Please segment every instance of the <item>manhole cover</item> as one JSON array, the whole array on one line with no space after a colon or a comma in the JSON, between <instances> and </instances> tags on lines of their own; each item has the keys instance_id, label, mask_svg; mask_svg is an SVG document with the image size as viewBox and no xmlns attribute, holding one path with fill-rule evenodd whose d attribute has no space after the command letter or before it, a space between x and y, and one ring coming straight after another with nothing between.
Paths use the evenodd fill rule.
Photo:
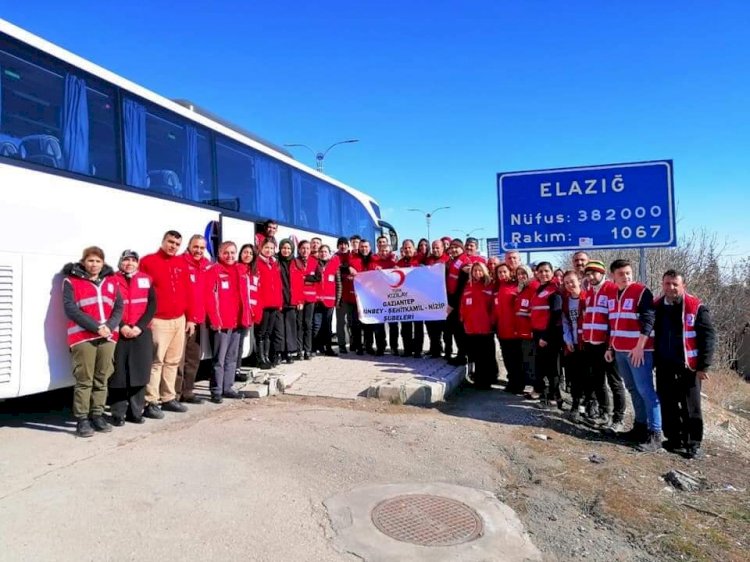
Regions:
<instances>
[{"instance_id":1,"label":"manhole cover","mask_svg":"<svg viewBox=\"0 0 750 562\"><path fill-rule=\"evenodd\" d=\"M448 498L431 495L402 495L381 502L371 512L372 523L384 534L396 540L424 546L451 546L471 541L481 536L483 532L483 522L479 515L464 503Z\"/></svg>"}]
</instances>

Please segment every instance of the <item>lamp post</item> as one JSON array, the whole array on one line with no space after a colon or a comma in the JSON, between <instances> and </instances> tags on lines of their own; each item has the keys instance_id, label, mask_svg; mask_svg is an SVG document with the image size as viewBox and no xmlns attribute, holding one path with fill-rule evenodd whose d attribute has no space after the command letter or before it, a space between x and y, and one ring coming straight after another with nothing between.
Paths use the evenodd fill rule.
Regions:
<instances>
[{"instance_id":1,"label":"lamp post","mask_svg":"<svg viewBox=\"0 0 750 562\"><path fill-rule=\"evenodd\" d=\"M316 151L307 145L298 143L284 144L285 147L302 147L307 149L314 155L316 162L316 170L321 173L324 173L323 164L324 158L333 147L343 144L359 142L359 139L348 139L340 141L334 143L321 152Z\"/></svg>"},{"instance_id":2,"label":"lamp post","mask_svg":"<svg viewBox=\"0 0 750 562\"><path fill-rule=\"evenodd\" d=\"M483 231L484 229L483 227L479 227L474 229L467 233L465 233L465 237L464 242L476 232ZM453 231L463 233L465 232L459 229L453 229ZM481 252L481 241L484 240L480 238L479 241L480 243L478 248Z\"/></svg>"},{"instance_id":3,"label":"lamp post","mask_svg":"<svg viewBox=\"0 0 750 562\"><path fill-rule=\"evenodd\" d=\"M429 212L426 212L420 209L411 208L406 211L417 212L421 213L425 216L427 229L427 240L431 243L430 231L431 223L432 216L438 211L446 209L450 209L450 206L443 206L445 207L440 207L433 210Z\"/></svg>"}]
</instances>

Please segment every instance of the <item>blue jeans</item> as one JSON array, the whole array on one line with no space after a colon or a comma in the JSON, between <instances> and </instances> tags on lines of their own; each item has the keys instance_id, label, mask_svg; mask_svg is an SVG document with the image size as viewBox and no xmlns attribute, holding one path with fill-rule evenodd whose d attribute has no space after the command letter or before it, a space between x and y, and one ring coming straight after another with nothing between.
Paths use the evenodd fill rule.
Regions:
<instances>
[{"instance_id":1,"label":"blue jeans","mask_svg":"<svg viewBox=\"0 0 750 562\"><path fill-rule=\"evenodd\" d=\"M615 351L615 358L619 372L631 396L635 412L635 421L648 426L649 431L662 431L662 424L660 402L654 386L653 371L653 351L645 351L643 364L638 367L634 367L631 362L628 353L624 351Z\"/></svg>"}]
</instances>

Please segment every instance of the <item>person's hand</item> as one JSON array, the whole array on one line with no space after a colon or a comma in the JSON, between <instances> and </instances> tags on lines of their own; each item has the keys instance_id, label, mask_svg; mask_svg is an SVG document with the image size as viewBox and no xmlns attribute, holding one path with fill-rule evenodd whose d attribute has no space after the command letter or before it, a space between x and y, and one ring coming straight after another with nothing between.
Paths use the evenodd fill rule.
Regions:
<instances>
[{"instance_id":1,"label":"person's hand","mask_svg":"<svg viewBox=\"0 0 750 562\"><path fill-rule=\"evenodd\" d=\"M448 305L446 309L448 315L450 315L454 309L453 308L452 306Z\"/></svg>"},{"instance_id":2,"label":"person's hand","mask_svg":"<svg viewBox=\"0 0 750 562\"><path fill-rule=\"evenodd\" d=\"M300 310L300 312L303 308L303 303L302 305L301 303L296 305L297 310Z\"/></svg>"},{"instance_id":3,"label":"person's hand","mask_svg":"<svg viewBox=\"0 0 750 562\"><path fill-rule=\"evenodd\" d=\"M567 350L571 353L573 353L575 349L575 347L573 344L567 343L566 346Z\"/></svg>"},{"instance_id":4,"label":"person's hand","mask_svg":"<svg viewBox=\"0 0 750 562\"><path fill-rule=\"evenodd\" d=\"M696 376L697 374L698 379L702 381L706 381L709 380L709 376L707 372L705 371L697 371Z\"/></svg>"},{"instance_id":5,"label":"person's hand","mask_svg":"<svg viewBox=\"0 0 750 562\"><path fill-rule=\"evenodd\" d=\"M130 338L131 337L135 338L141 335L142 331L138 326L133 326L130 330L131 334Z\"/></svg>"},{"instance_id":6,"label":"person's hand","mask_svg":"<svg viewBox=\"0 0 750 562\"><path fill-rule=\"evenodd\" d=\"M349 272L351 276L355 276L357 274L357 270L352 267L349 267Z\"/></svg>"},{"instance_id":7,"label":"person's hand","mask_svg":"<svg viewBox=\"0 0 750 562\"><path fill-rule=\"evenodd\" d=\"M125 338L130 338L134 337L132 333L132 329L129 325L124 325L120 330L120 335Z\"/></svg>"},{"instance_id":8,"label":"person's hand","mask_svg":"<svg viewBox=\"0 0 750 562\"><path fill-rule=\"evenodd\" d=\"M609 362L609 363L613 362L614 358L614 354L613 350L609 349L604 354L605 361Z\"/></svg>"},{"instance_id":9,"label":"person's hand","mask_svg":"<svg viewBox=\"0 0 750 562\"><path fill-rule=\"evenodd\" d=\"M111 336L111 331L106 325L102 325L98 327L97 333L102 337L107 338Z\"/></svg>"},{"instance_id":10,"label":"person's hand","mask_svg":"<svg viewBox=\"0 0 750 562\"><path fill-rule=\"evenodd\" d=\"M636 347L632 349L629 353L630 360L633 367L640 367L644 362L644 349L640 345L636 345Z\"/></svg>"},{"instance_id":11,"label":"person's hand","mask_svg":"<svg viewBox=\"0 0 750 562\"><path fill-rule=\"evenodd\" d=\"M186 324L186 328L185 330L188 336L192 336L195 332L196 328L196 323L194 322L188 321Z\"/></svg>"},{"instance_id":12,"label":"person's hand","mask_svg":"<svg viewBox=\"0 0 750 562\"><path fill-rule=\"evenodd\" d=\"M541 339L540 339L538 343L539 346L543 348L547 346L547 342L545 340Z\"/></svg>"}]
</instances>

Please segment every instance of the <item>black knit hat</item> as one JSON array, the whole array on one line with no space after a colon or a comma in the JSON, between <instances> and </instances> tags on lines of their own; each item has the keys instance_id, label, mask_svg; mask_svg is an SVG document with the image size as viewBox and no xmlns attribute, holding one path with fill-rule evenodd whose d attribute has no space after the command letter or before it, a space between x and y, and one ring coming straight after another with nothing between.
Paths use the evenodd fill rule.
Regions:
<instances>
[{"instance_id":1,"label":"black knit hat","mask_svg":"<svg viewBox=\"0 0 750 562\"><path fill-rule=\"evenodd\" d=\"M349 239L346 239L348 238L341 236L343 237L339 237L337 241L337 247L342 244L344 244L348 245L349 243Z\"/></svg>"}]
</instances>

